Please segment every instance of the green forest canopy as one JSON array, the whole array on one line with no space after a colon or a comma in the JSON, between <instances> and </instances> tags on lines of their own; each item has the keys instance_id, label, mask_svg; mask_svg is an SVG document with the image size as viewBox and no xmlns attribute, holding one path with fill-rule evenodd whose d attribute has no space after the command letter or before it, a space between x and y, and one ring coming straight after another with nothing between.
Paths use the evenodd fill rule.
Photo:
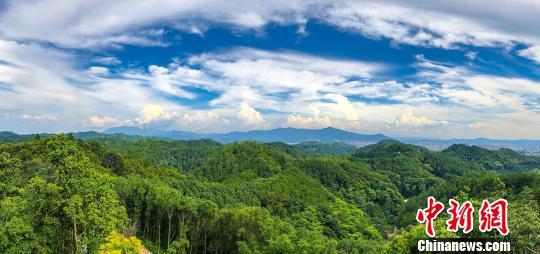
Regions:
<instances>
[{"instance_id":1,"label":"green forest canopy","mask_svg":"<svg viewBox=\"0 0 540 254\"><path fill-rule=\"evenodd\" d=\"M323 144L312 142L299 144L242 142L225 145L209 140L176 141L125 136L87 136L88 140L82 141L70 135L26 137L22 140L12 139L0 145L0 248L5 253L112 253L116 250L134 254L144 248L156 253L407 253L416 239L424 236L423 225L418 225L414 219L416 210L425 206L426 197L432 195L444 203L449 199L469 200L478 205L481 199L507 198L510 203L509 214L511 235L514 239L513 248L540 249L540 158L519 154L507 149L495 151L462 145L455 145L441 152L433 152L426 149L393 141L387 141L357 149L341 144ZM459 237L444 230L444 217L437 224L438 232L447 237ZM476 228L469 236L481 236Z\"/></svg>"}]
</instances>

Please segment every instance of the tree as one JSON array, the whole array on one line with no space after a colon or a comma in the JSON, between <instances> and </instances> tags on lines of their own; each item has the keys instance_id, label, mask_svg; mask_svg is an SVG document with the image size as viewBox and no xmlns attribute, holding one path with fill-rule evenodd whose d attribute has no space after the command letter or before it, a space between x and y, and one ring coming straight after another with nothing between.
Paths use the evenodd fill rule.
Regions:
<instances>
[{"instance_id":1,"label":"tree","mask_svg":"<svg viewBox=\"0 0 540 254\"><path fill-rule=\"evenodd\" d=\"M19 165L19 174L11 174L7 176L12 184L15 179L20 190L11 194L19 207L19 214L13 213L7 213L0 224L18 221L31 226L31 233L19 234L21 241L28 242L33 242L33 238L38 239L39 244L34 244L34 249L46 252L74 252L95 251L102 240L114 229L123 227L127 219L124 208L119 204L118 198L113 186L113 177L106 174L101 166L93 163L81 149L71 136L59 136L34 140L16 145L6 151L11 153L8 157L14 157L25 162ZM5 172L13 171L13 162L9 164L4 163L0 166L8 167ZM2 153L5 158L6 149Z\"/></svg>"},{"instance_id":2,"label":"tree","mask_svg":"<svg viewBox=\"0 0 540 254\"><path fill-rule=\"evenodd\" d=\"M107 242L101 245L99 249L99 254L140 254L144 247L143 246L141 241L134 236L128 237L124 236L120 234L115 231L113 231L106 239Z\"/></svg>"}]
</instances>

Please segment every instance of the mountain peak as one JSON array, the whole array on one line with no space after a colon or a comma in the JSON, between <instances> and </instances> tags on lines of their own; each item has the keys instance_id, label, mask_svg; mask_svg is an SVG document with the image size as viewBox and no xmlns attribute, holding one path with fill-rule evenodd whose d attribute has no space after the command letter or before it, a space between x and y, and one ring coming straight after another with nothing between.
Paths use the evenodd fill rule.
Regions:
<instances>
[{"instance_id":1,"label":"mountain peak","mask_svg":"<svg viewBox=\"0 0 540 254\"><path fill-rule=\"evenodd\" d=\"M333 127L328 126L330 127L326 127L322 129L324 130L341 130Z\"/></svg>"}]
</instances>

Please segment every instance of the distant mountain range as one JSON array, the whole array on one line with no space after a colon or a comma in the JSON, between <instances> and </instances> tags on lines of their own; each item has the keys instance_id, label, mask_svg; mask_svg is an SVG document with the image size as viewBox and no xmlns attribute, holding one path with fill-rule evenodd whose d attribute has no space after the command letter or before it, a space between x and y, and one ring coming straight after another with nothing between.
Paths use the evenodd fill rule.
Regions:
<instances>
[{"instance_id":1,"label":"distant mountain range","mask_svg":"<svg viewBox=\"0 0 540 254\"><path fill-rule=\"evenodd\" d=\"M468 139L428 139L400 138L395 139L402 142L416 145L428 148L428 149L437 151L446 149L447 148L454 144L458 144L473 145L492 150L496 150L502 148L509 148L513 150L528 153L526 154L540 155L540 140L518 139L520 140L503 140L482 138Z\"/></svg>"},{"instance_id":2,"label":"distant mountain range","mask_svg":"<svg viewBox=\"0 0 540 254\"><path fill-rule=\"evenodd\" d=\"M143 136L151 136L175 139L197 139L206 138L225 143L247 140L254 140L260 142L274 142L297 143L308 141L317 141L323 143L327 143L340 142L357 145L364 145L376 143L382 140L392 139L382 134L365 135L329 127L321 129L280 128L269 130L255 130L243 132L234 132L218 134L205 134L181 131L168 131L153 129L148 129L144 130L140 128L132 127L116 127L105 130L103 133L108 134L121 134Z\"/></svg>"},{"instance_id":3,"label":"distant mountain range","mask_svg":"<svg viewBox=\"0 0 540 254\"><path fill-rule=\"evenodd\" d=\"M432 150L443 150L454 144L461 144L474 145L489 149L509 148L513 150L535 155L540 155L540 140L499 140L482 138L470 139L437 139L415 138L396 138L390 137L380 134L367 135L342 130L330 127L321 129L281 128L266 130L255 130L244 132L234 132L219 134L205 134L181 131L168 131L153 129L144 130L136 127L116 127L104 131L105 134L121 134L143 136L151 136L175 139L197 139L206 138L225 143L247 140L253 140L261 142L274 142L297 143L308 141L317 141L323 143L341 142L358 146L363 146L376 143L383 140L392 139L411 144L425 147Z\"/></svg>"},{"instance_id":4,"label":"distant mountain range","mask_svg":"<svg viewBox=\"0 0 540 254\"><path fill-rule=\"evenodd\" d=\"M291 144L296 144L308 141L316 141L322 143L332 143L339 142L359 146L365 146L389 139L397 140L406 143L425 147L431 150L443 150L454 144L459 144L474 145L493 150L501 148L506 148L532 155L540 155L540 140L499 140L482 138L472 139L437 139L415 138L395 138L386 136L382 134L362 134L351 132L329 127L321 129L281 128L266 130L255 130L243 132L217 133L206 134L173 130L145 129L134 127L116 127L108 129L101 133L97 132L81 132L73 133L74 136L80 139L90 139L112 137L127 139L138 139L144 137L158 137L168 139L186 140L195 139L211 139L223 143L227 143L248 140L252 140L265 143L270 142L283 142ZM0 141L12 141L33 138L35 135L21 135L11 132L0 132ZM45 136L52 134L39 134Z\"/></svg>"}]
</instances>

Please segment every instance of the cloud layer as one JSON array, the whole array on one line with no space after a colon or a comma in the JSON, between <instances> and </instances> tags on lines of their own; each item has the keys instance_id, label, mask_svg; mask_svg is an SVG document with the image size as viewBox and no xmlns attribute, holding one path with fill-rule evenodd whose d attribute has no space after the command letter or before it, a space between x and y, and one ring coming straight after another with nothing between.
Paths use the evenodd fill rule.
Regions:
<instances>
[{"instance_id":1,"label":"cloud layer","mask_svg":"<svg viewBox=\"0 0 540 254\"><path fill-rule=\"evenodd\" d=\"M488 136L512 138L540 138L535 128L540 124L540 83L531 77L481 72L472 62L483 61L473 47L499 49L509 58L526 59L528 65L540 64L540 6L533 1L499 1L496 5L489 1L295 1L181 1L78 1L49 0L45 1L10 1L0 14L0 117L7 127L36 132L27 126L29 122L36 122L41 131L64 131L83 129L101 129L117 125L154 125L160 127L206 132L217 132L289 126L310 128L332 126L363 132L383 132L398 135L457 136ZM406 46L462 52L466 63L439 62L418 54L409 67L415 72L396 77L396 66L387 63L344 58L277 47L273 50L242 46L224 48L191 54L179 54L167 63L131 64L113 54L128 47L169 47L173 42L168 35L173 31L196 34L204 38L206 32L215 27L227 28L231 34L263 34L267 26L297 26L299 37L309 36L309 22L316 22L359 37L390 43L395 47Z\"/></svg>"},{"instance_id":2,"label":"cloud layer","mask_svg":"<svg viewBox=\"0 0 540 254\"><path fill-rule=\"evenodd\" d=\"M396 0L374 1L369 0L307 1L294 0L284 1L267 0L254 2L245 0L225 1L207 0L189 1L157 0L144 1L104 0L93 1L75 0L68 5L63 0L50 0L46 1L10 1L0 18L0 26L3 33L8 38L52 42L65 47L99 47L126 44L167 46L168 42L160 41L164 31L155 26L164 24L169 27L201 34L212 25L227 24L237 29L259 29L270 23L305 25L308 20L317 20L345 29L359 32L369 37L387 37L399 43L448 48L457 47L461 44L488 46L510 45L514 43L522 43L534 46L540 44L540 33L536 26L540 21L540 6L536 1L523 0L513 1L507 0L499 1L495 4L488 0L470 1L400 1Z\"/></svg>"}]
</instances>

